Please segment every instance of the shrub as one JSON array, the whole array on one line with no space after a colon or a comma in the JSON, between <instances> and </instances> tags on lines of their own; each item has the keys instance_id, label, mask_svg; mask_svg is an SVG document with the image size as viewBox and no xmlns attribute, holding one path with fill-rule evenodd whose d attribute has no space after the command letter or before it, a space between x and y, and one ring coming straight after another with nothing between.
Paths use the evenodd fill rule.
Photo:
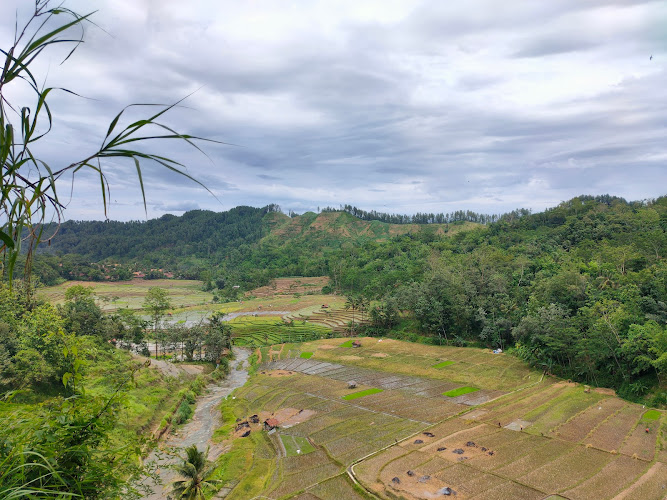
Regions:
<instances>
[{"instance_id":1,"label":"shrub","mask_svg":"<svg viewBox=\"0 0 667 500\"><path fill-rule=\"evenodd\" d=\"M194 412L189 403L184 399L179 406L174 417L173 421L177 424L181 424L185 422L192 416Z\"/></svg>"}]
</instances>

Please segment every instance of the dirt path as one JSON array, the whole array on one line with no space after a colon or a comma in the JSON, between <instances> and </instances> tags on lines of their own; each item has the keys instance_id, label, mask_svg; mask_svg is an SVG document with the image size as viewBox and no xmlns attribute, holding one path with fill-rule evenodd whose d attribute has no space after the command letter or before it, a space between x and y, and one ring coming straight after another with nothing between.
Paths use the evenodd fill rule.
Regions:
<instances>
[{"instance_id":1,"label":"dirt path","mask_svg":"<svg viewBox=\"0 0 667 500\"><path fill-rule=\"evenodd\" d=\"M228 395L235 389L244 385L248 378L247 367L247 360L251 352L246 349L234 347L233 349L236 359L231 362L232 368L227 377L216 385L209 386L207 393L197 400L194 417L175 434L171 435L161 444L160 448L184 448L195 444L200 451L205 450L210 443L214 430L221 425L220 416L217 407L221 400ZM175 474L168 466L176 460L171 457L158 457L156 453L152 453L148 460L157 460L159 467L159 474L162 484L158 485L152 482L148 483L155 492L151 495L144 497L150 500L168 499L169 483L175 479Z\"/></svg>"}]
</instances>

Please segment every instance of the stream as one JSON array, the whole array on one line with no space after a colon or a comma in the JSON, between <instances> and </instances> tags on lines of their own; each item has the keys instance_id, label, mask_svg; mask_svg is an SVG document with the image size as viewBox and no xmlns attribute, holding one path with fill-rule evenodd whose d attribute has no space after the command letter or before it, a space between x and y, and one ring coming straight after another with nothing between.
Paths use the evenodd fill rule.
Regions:
<instances>
[{"instance_id":1,"label":"stream","mask_svg":"<svg viewBox=\"0 0 667 500\"><path fill-rule=\"evenodd\" d=\"M231 369L229 375L223 380L215 384L209 385L206 392L197 399L193 418L174 434L168 434L165 440L160 444L160 448L184 448L195 444L200 451L205 451L215 430L222 424L220 413L217 408L222 399L229 395L233 390L244 385L248 379L247 362L250 353L248 349L233 347L235 358L231 363ZM144 498L151 500L167 499L171 481L177 479L175 472L168 466L180 460L176 457L160 457L154 451L147 459L157 461L161 484L155 484L152 480L146 483L153 489L154 493Z\"/></svg>"}]
</instances>

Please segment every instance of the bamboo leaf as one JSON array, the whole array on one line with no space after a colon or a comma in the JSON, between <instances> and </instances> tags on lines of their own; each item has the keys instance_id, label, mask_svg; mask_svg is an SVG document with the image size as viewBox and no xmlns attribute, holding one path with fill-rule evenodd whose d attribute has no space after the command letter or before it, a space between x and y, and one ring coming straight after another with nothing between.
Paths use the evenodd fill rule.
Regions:
<instances>
[{"instance_id":1,"label":"bamboo leaf","mask_svg":"<svg viewBox=\"0 0 667 500\"><path fill-rule=\"evenodd\" d=\"M14 242L12 238L7 234L4 231L0 230L0 238L6 247L12 249L14 248Z\"/></svg>"},{"instance_id":2,"label":"bamboo leaf","mask_svg":"<svg viewBox=\"0 0 667 500\"><path fill-rule=\"evenodd\" d=\"M135 157L133 157L135 164L142 194L142 198L146 215L147 215L147 209L145 192L141 169L139 160Z\"/></svg>"}]
</instances>

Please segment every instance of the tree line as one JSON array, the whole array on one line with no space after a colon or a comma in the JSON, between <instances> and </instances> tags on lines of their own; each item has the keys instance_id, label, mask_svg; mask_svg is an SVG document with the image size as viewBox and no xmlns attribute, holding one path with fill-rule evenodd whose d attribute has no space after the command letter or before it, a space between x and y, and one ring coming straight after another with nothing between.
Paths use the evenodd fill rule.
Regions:
<instances>
[{"instance_id":1,"label":"tree line","mask_svg":"<svg viewBox=\"0 0 667 500\"><path fill-rule=\"evenodd\" d=\"M532 212L527 209L519 209L503 214L485 214L467 210L457 210L450 213L426 213L418 212L414 214L399 214L380 212L374 210L368 211L363 210L349 204L341 205L337 208L327 206L321 209L322 212L346 212L362 220L371 221L375 220L392 224L452 224L464 222L469 222L483 224L489 224L502 220L518 218L528 215Z\"/></svg>"}]
</instances>

